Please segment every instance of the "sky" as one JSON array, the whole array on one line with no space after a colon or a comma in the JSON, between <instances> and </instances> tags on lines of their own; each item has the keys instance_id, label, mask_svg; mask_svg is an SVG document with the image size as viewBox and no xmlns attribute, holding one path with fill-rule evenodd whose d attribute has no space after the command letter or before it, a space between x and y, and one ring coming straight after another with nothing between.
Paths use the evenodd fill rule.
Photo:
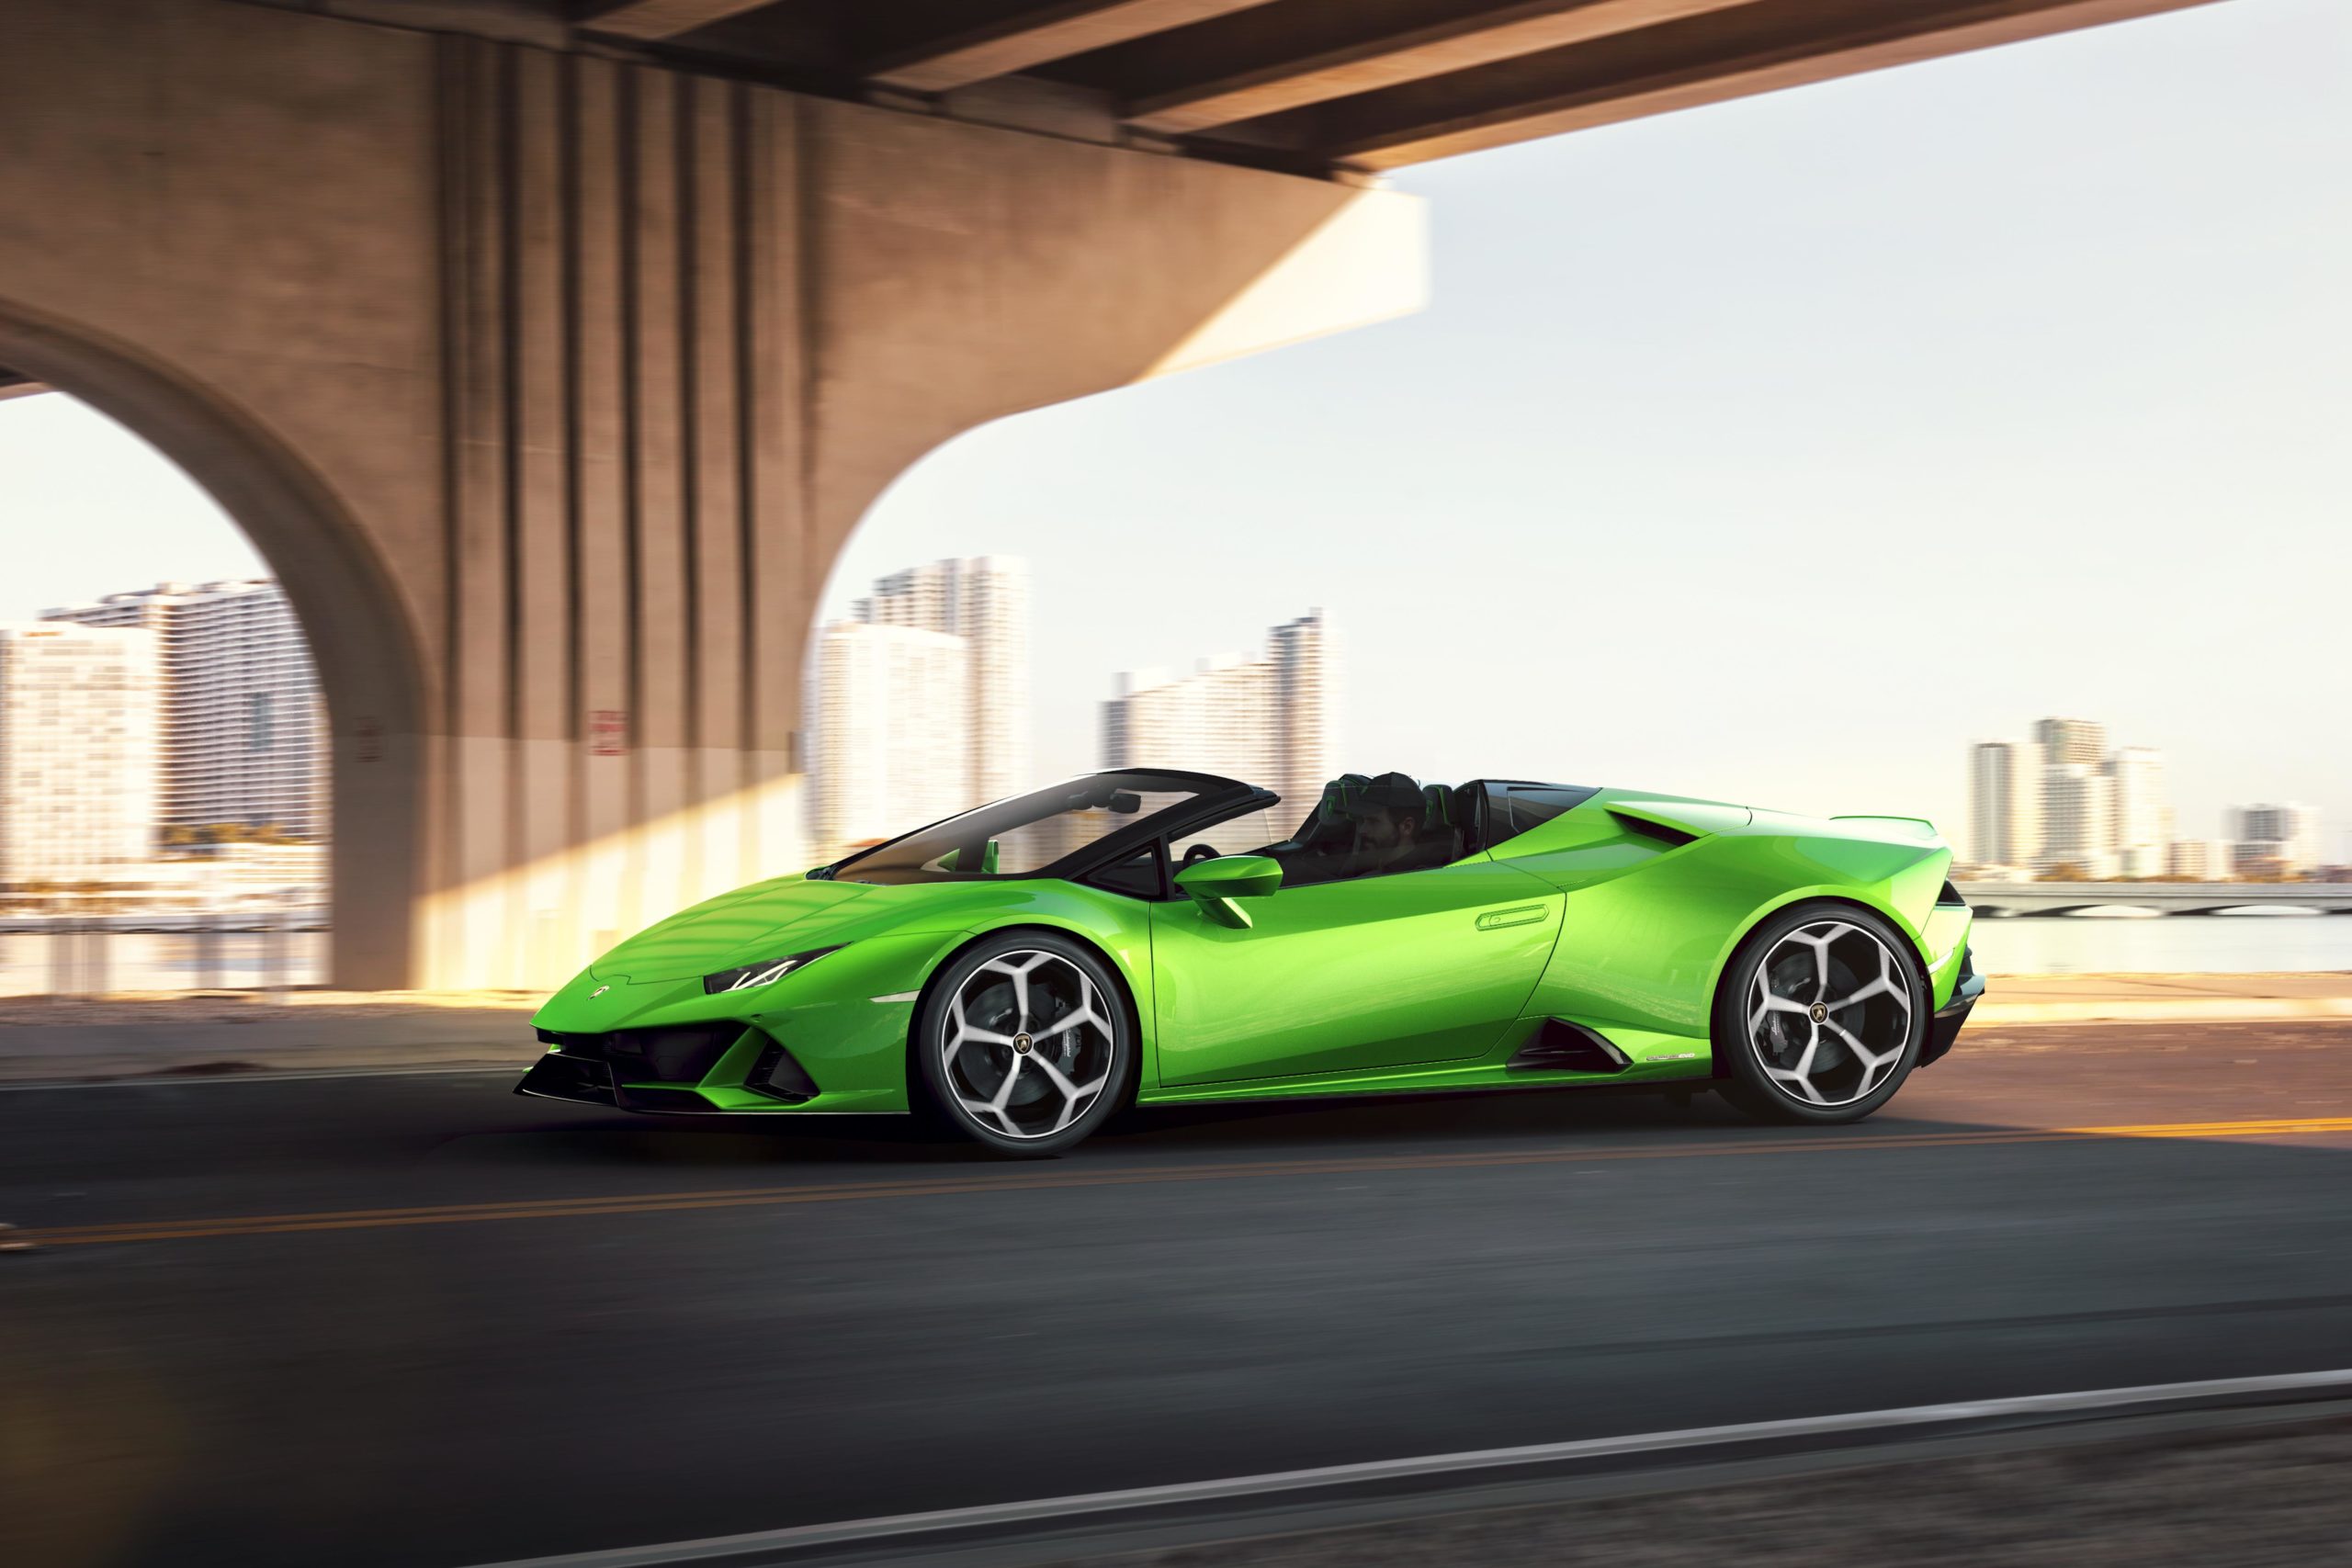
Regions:
<instances>
[{"instance_id":1,"label":"sky","mask_svg":"<svg viewBox=\"0 0 2352 1568\"><path fill-rule=\"evenodd\" d=\"M1114 673L1256 648L1266 626L1323 606L1345 637L1341 730L1351 768L1631 784L1797 809L1924 814L1962 832L1965 748L2055 713L2105 719L2114 741L2162 749L2183 836L2218 835L2225 802L2294 797L2320 807L2339 853L2352 808L2352 8L2336 0L2225 0L2222 4L1450 160L1394 177L1431 204L1433 300L1419 316L1025 414L967 434L917 464L875 506L840 560L828 598L836 613L879 573L940 555L1020 554L1034 568L1036 759L1041 774L1091 767ZM160 460L62 398L0 401L0 618L155 578L263 570L227 521Z\"/></svg>"}]
</instances>

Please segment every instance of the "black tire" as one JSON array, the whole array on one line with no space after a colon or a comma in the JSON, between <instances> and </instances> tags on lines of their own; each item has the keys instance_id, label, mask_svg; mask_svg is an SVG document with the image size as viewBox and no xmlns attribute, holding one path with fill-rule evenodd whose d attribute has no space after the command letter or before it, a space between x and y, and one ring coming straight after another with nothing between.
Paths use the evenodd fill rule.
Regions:
<instances>
[{"instance_id":1,"label":"black tire","mask_svg":"<svg viewBox=\"0 0 2352 1568\"><path fill-rule=\"evenodd\" d=\"M1883 918L1853 905L1817 902L1791 907L1764 920L1734 954L1715 999L1711 1035L1724 1076L1717 1081L1727 1100L1758 1121L1821 1125L1852 1122L1868 1116L1893 1098L1916 1065L1930 1024L1930 994L1911 942ZM1804 988L1802 976L1791 986L1787 967L1809 947L1826 984L1810 998L1783 993ZM1768 1005L1757 987L1758 971L1771 958L1778 979L1766 985L1773 1001L1804 1006L1764 1011L1760 1043L1750 1024ZM1869 949L1851 937L1814 935L1840 925L1865 935L1883 951L1880 976L1862 975ZM1814 1057L1804 1057L1788 1020L1801 1015L1810 1038L1823 1043ZM1839 984L1876 995L1849 1005L1837 1002ZM1801 1081L1831 1103L1818 1103L1791 1086L1792 1070L1806 1068ZM1846 1047L1837 1031L1849 1025L1844 1037L1878 1055L1868 1060ZM1884 1052L1899 1047L1899 1055L1887 1066Z\"/></svg>"},{"instance_id":2,"label":"black tire","mask_svg":"<svg viewBox=\"0 0 2352 1568\"><path fill-rule=\"evenodd\" d=\"M957 953L937 975L920 1009L911 1046L915 1077L936 1121L1001 1154L1015 1157L1052 1157L1079 1144L1128 1102L1136 1081L1137 1047L1127 991L1113 967L1084 944L1052 932L1026 928L995 934ZM1017 1010L1020 991L1006 965L1023 970L1035 1016L1019 1028L1002 1010ZM1080 1100L1063 1090L1064 1084L1092 1090ZM959 1038L950 1076L951 1033ZM966 1002L963 1022L956 1014L959 997ZM1003 1046L975 1035L1004 1036Z\"/></svg>"}]
</instances>

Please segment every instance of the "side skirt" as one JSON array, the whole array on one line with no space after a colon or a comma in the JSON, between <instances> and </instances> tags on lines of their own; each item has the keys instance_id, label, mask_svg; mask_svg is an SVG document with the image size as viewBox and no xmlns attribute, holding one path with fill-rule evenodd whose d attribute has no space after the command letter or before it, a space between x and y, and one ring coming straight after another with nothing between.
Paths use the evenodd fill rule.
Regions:
<instances>
[{"instance_id":1,"label":"side skirt","mask_svg":"<svg viewBox=\"0 0 2352 1568\"><path fill-rule=\"evenodd\" d=\"M1137 1097L1137 1103L1149 1105L1340 1096L1640 1085L1669 1086L1707 1082L1712 1073L1712 1058L1703 1050L1689 1060L1637 1062L1620 1071L1521 1070L1495 1062L1423 1069L1242 1081L1148 1090Z\"/></svg>"}]
</instances>

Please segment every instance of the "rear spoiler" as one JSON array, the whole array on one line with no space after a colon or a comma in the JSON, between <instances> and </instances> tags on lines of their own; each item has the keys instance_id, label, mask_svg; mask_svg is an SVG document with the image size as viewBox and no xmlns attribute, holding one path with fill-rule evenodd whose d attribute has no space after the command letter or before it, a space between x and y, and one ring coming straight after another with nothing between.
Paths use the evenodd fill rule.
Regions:
<instances>
[{"instance_id":1,"label":"rear spoiler","mask_svg":"<svg viewBox=\"0 0 2352 1568\"><path fill-rule=\"evenodd\" d=\"M1832 817L1830 820L1839 822L1867 822L1894 825L1907 836L1925 841L1935 839L1939 835L1932 822L1927 819L1910 817L1871 814L1849 814Z\"/></svg>"}]
</instances>

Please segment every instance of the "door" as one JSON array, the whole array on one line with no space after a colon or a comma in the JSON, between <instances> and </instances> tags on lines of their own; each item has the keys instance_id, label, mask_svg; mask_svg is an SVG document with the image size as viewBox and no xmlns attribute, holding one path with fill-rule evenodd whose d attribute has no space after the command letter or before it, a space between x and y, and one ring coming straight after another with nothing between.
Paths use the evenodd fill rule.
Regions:
<instances>
[{"instance_id":1,"label":"door","mask_svg":"<svg viewBox=\"0 0 2352 1568\"><path fill-rule=\"evenodd\" d=\"M1169 1086L1376 1070L1476 1058L1493 1047L1533 989L1559 931L1563 895L1530 874L1481 858L1438 868L1295 887L1239 902L1253 923L1242 930L1213 921L1188 900L1153 906L1153 958L1160 1081Z\"/></svg>"}]
</instances>

